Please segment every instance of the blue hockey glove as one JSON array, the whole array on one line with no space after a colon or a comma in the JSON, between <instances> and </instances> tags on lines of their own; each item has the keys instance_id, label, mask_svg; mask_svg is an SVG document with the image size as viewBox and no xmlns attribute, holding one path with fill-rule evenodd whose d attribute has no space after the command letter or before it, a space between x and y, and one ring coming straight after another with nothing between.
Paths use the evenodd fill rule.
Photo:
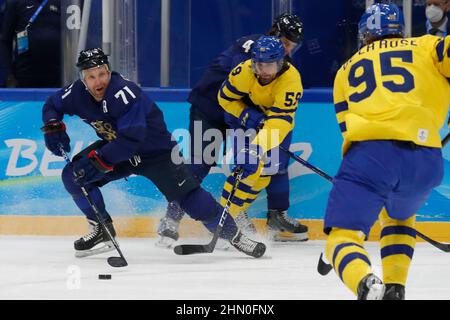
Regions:
<instances>
[{"instance_id":1,"label":"blue hockey glove","mask_svg":"<svg viewBox=\"0 0 450 320\"><path fill-rule=\"evenodd\" d=\"M241 166L243 171L242 180L254 174L258 171L262 156L262 150L258 145L254 144L250 144L250 145L246 147L237 153L234 165L234 170L237 170L237 166Z\"/></svg>"},{"instance_id":2,"label":"blue hockey glove","mask_svg":"<svg viewBox=\"0 0 450 320\"><path fill-rule=\"evenodd\" d=\"M229 113L225 112L224 115L224 120L227 125L232 129L236 129L241 128L240 122L238 117L237 119L234 115L233 115Z\"/></svg>"},{"instance_id":3,"label":"blue hockey glove","mask_svg":"<svg viewBox=\"0 0 450 320\"><path fill-rule=\"evenodd\" d=\"M70 147L70 139L66 132L66 127L64 123L60 121L50 121L41 128L41 130L44 134L45 144L48 150L50 150L54 155L58 156L62 156L60 149L60 144L66 153L70 152L71 148Z\"/></svg>"},{"instance_id":4,"label":"blue hockey glove","mask_svg":"<svg viewBox=\"0 0 450 320\"><path fill-rule=\"evenodd\" d=\"M102 179L105 173L112 171L114 167L103 160L100 155L96 150L92 150L87 157L84 157L77 161L73 162L73 170L75 178L75 182L80 186L84 186Z\"/></svg>"},{"instance_id":5,"label":"blue hockey glove","mask_svg":"<svg viewBox=\"0 0 450 320\"><path fill-rule=\"evenodd\" d=\"M265 117L262 113L251 107L246 107L242 112L239 118L240 126L246 129L253 129L258 130L262 128L264 124L265 118Z\"/></svg>"}]
</instances>

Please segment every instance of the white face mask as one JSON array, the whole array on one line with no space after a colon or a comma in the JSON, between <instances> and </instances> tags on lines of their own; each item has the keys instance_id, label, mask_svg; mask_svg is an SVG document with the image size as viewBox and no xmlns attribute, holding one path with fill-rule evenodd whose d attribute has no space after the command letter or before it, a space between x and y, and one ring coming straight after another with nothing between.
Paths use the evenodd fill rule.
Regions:
<instances>
[{"instance_id":1,"label":"white face mask","mask_svg":"<svg viewBox=\"0 0 450 320\"><path fill-rule=\"evenodd\" d=\"M426 13L425 13L428 20L433 23L439 22L443 17L444 15L444 11L440 7L433 5L431 5L426 7Z\"/></svg>"}]
</instances>

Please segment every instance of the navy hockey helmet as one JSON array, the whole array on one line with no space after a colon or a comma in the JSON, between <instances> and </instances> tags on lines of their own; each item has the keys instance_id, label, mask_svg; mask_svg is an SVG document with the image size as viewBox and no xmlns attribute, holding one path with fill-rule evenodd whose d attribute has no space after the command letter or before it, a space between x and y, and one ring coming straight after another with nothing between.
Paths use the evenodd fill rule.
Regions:
<instances>
[{"instance_id":1,"label":"navy hockey helmet","mask_svg":"<svg viewBox=\"0 0 450 320\"><path fill-rule=\"evenodd\" d=\"M272 34L278 37L284 37L293 42L298 44L299 46L302 44L304 36L303 29L303 25L298 16L292 14L284 13L277 17L274 21L272 26L272 30L271 34Z\"/></svg>"},{"instance_id":2,"label":"navy hockey helmet","mask_svg":"<svg viewBox=\"0 0 450 320\"><path fill-rule=\"evenodd\" d=\"M386 4L376 3L366 9L362 16L358 25L358 31L360 40L364 42L368 39L376 40L386 36L393 36L404 37L404 20L402 12L395 4Z\"/></svg>"},{"instance_id":3,"label":"navy hockey helmet","mask_svg":"<svg viewBox=\"0 0 450 320\"><path fill-rule=\"evenodd\" d=\"M79 55L78 60L76 65L79 69L79 71L101 66L106 64L107 65L109 70L110 67L107 55L104 53L102 49L98 48L92 48L94 49L89 49L81 51Z\"/></svg>"}]
</instances>

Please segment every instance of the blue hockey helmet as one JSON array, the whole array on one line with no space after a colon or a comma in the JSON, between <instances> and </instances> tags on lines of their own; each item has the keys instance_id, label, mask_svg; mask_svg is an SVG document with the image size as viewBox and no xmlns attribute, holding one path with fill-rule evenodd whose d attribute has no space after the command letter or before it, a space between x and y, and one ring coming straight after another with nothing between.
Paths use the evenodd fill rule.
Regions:
<instances>
[{"instance_id":1,"label":"blue hockey helmet","mask_svg":"<svg viewBox=\"0 0 450 320\"><path fill-rule=\"evenodd\" d=\"M261 83L267 84L274 80L282 68L285 62L285 50L283 44L280 39L274 36L261 36L253 45L251 53L251 63L253 72L257 77Z\"/></svg>"},{"instance_id":2,"label":"blue hockey helmet","mask_svg":"<svg viewBox=\"0 0 450 320\"><path fill-rule=\"evenodd\" d=\"M261 36L255 43L252 48L251 56L252 62L276 62L283 61L285 56L285 50L283 45L280 39L274 36Z\"/></svg>"},{"instance_id":3,"label":"blue hockey helmet","mask_svg":"<svg viewBox=\"0 0 450 320\"><path fill-rule=\"evenodd\" d=\"M387 36L395 36L404 37L404 20L402 12L395 4L384 4L378 3L370 6L363 14L358 25L358 31L360 39L364 42L368 39L375 40Z\"/></svg>"}]
</instances>

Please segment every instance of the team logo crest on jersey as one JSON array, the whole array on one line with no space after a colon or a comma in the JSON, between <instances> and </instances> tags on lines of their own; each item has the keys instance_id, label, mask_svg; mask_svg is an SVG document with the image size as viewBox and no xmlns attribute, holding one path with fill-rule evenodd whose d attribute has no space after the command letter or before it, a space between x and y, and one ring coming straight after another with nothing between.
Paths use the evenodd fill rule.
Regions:
<instances>
[{"instance_id":1,"label":"team logo crest on jersey","mask_svg":"<svg viewBox=\"0 0 450 320\"><path fill-rule=\"evenodd\" d=\"M108 141L112 141L116 139L117 138L117 134L113 128L111 124L103 121L95 121L90 123L94 128L99 135Z\"/></svg>"},{"instance_id":2,"label":"team logo crest on jersey","mask_svg":"<svg viewBox=\"0 0 450 320\"><path fill-rule=\"evenodd\" d=\"M418 130L418 134L417 138L419 142L426 143L428 141L429 131L425 129L420 129Z\"/></svg>"},{"instance_id":3,"label":"team logo crest on jersey","mask_svg":"<svg viewBox=\"0 0 450 320\"><path fill-rule=\"evenodd\" d=\"M394 12L393 14L391 14L388 16L388 20L395 21L397 20L397 16Z\"/></svg>"}]
</instances>

